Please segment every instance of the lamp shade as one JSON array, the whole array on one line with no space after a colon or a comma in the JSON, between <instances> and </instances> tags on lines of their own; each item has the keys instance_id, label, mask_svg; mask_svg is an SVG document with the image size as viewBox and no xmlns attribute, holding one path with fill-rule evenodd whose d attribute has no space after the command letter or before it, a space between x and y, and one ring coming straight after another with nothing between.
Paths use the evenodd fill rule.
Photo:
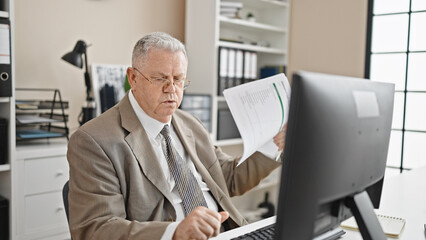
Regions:
<instances>
[{"instance_id":1,"label":"lamp shade","mask_svg":"<svg viewBox=\"0 0 426 240\"><path fill-rule=\"evenodd\" d=\"M79 40L76 44L74 48L71 52L65 54L62 58L62 59L71 64L77 67L82 68L83 68L83 65L82 54L85 54L87 46L85 42L81 40Z\"/></svg>"},{"instance_id":2,"label":"lamp shade","mask_svg":"<svg viewBox=\"0 0 426 240\"><path fill-rule=\"evenodd\" d=\"M77 67L82 68L83 66L82 54L78 53L71 51L73 52L66 53L62 58L62 59L71 64Z\"/></svg>"}]
</instances>

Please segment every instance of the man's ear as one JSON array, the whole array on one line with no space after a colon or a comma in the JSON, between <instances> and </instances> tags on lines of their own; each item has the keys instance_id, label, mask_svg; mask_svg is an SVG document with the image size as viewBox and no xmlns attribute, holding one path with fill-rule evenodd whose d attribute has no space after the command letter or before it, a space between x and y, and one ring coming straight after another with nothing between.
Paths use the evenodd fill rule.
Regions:
<instances>
[{"instance_id":1,"label":"man's ear","mask_svg":"<svg viewBox=\"0 0 426 240\"><path fill-rule=\"evenodd\" d=\"M131 88L134 88L135 86L136 80L136 76L135 71L132 67L128 67L127 70L127 77L128 83L129 83Z\"/></svg>"}]
</instances>

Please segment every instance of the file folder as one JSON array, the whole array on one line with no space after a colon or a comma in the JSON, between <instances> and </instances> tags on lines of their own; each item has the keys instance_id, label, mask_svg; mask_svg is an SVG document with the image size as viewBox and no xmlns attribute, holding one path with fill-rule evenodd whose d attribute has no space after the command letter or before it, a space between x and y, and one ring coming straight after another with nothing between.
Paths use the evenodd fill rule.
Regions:
<instances>
[{"instance_id":1,"label":"file folder","mask_svg":"<svg viewBox=\"0 0 426 240\"><path fill-rule=\"evenodd\" d=\"M251 60L250 77L250 81L258 80L257 79L257 53L255 52L251 52Z\"/></svg>"},{"instance_id":2,"label":"file folder","mask_svg":"<svg viewBox=\"0 0 426 240\"><path fill-rule=\"evenodd\" d=\"M243 63L244 65L243 61L244 55L243 50L238 49L236 52L236 65L235 80L235 84L233 85L237 86L243 83L243 67L244 69Z\"/></svg>"},{"instance_id":3,"label":"file folder","mask_svg":"<svg viewBox=\"0 0 426 240\"><path fill-rule=\"evenodd\" d=\"M0 97L12 97L11 70L11 49L10 26L10 22L8 19L0 18Z\"/></svg>"},{"instance_id":4,"label":"file folder","mask_svg":"<svg viewBox=\"0 0 426 240\"><path fill-rule=\"evenodd\" d=\"M223 91L225 90L227 81L228 81L228 49L226 48L220 47L219 50L218 79L218 94L219 96L223 96Z\"/></svg>"},{"instance_id":5,"label":"file folder","mask_svg":"<svg viewBox=\"0 0 426 240\"><path fill-rule=\"evenodd\" d=\"M235 86L235 81L236 63L236 49L229 49L228 61L228 80L225 89L228 88Z\"/></svg>"},{"instance_id":6,"label":"file folder","mask_svg":"<svg viewBox=\"0 0 426 240\"><path fill-rule=\"evenodd\" d=\"M250 82L251 72L251 52L247 51L244 51L244 56L243 63L244 61L243 78L243 83L247 83Z\"/></svg>"}]
</instances>

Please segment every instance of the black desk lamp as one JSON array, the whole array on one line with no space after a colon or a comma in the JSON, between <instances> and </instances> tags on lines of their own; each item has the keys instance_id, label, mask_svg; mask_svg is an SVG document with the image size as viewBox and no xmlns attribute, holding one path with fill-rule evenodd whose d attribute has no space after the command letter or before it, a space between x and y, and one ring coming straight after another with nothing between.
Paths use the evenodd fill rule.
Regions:
<instances>
[{"instance_id":1,"label":"black desk lamp","mask_svg":"<svg viewBox=\"0 0 426 240\"><path fill-rule=\"evenodd\" d=\"M78 118L80 125L82 125L86 122L95 117L96 113L96 109L94 100L91 96L91 80L88 71L87 55L86 50L88 46L84 41L80 40L76 43L74 49L70 52L65 54L62 59L71 64L79 68L83 68L83 62L82 55L84 55L84 64L85 70L84 74L86 89L86 99L85 103L82 108L82 110Z\"/></svg>"}]
</instances>

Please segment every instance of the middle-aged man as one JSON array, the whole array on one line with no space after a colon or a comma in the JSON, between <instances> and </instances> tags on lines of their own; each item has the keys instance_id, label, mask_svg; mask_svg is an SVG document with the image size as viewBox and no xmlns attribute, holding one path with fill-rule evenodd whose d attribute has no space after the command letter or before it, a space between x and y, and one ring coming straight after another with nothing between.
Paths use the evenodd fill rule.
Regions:
<instances>
[{"instance_id":1,"label":"middle-aged man","mask_svg":"<svg viewBox=\"0 0 426 240\"><path fill-rule=\"evenodd\" d=\"M68 148L68 160L70 165L69 220L73 240L102 239L205 239L218 235L220 231L237 227L247 223L232 203L230 197L242 194L255 186L274 169L281 164L257 151L237 168L238 158L233 158L227 155L211 142L209 135L200 121L189 114L177 109L182 100L184 88L190 83L186 78L188 63L185 48L181 42L165 33L151 33L138 41L133 49L132 66L128 68L127 73L131 89L121 102L100 116L81 127L71 137ZM285 128L273 139L281 151L284 146Z\"/></svg>"}]
</instances>

